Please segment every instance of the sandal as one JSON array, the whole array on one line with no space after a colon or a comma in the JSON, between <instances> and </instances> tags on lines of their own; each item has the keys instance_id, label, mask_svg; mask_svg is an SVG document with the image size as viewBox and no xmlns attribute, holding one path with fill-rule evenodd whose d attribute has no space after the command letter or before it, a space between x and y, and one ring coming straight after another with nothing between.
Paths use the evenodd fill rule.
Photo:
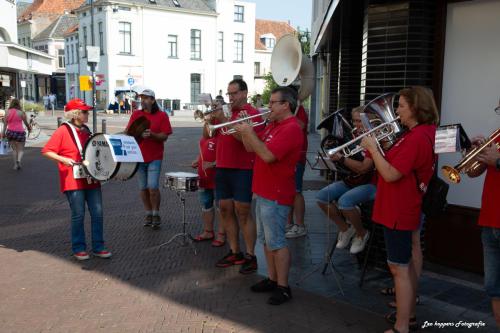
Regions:
<instances>
[{"instance_id":1,"label":"sandal","mask_svg":"<svg viewBox=\"0 0 500 333\"><path fill-rule=\"evenodd\" d=\"M393 327L390 329L394 332L392 333L402 333L400 332L394 327Z\"/></svg>"},{"instance_id":2,"label":"sandal","mask_svg":"<svg viewBox=\"0 0 500 333\"><path fill-rule=\"evenodd\" d=\"M193 238L193 241L198 242L213 240L214 238L214 231L212 230L205 230L204 233L212 234L211 235L211 237L203 237L203 234L201 234Z\"/></svg>"},{"instance_id":3,"label":"sandal","mask_svg":"<svg viewBox=\"0 0 500 333\"><path fill-rule=\"evenodd\" d=\"M397 308L396 303L396 301L392 301L387 303L388 307L393 308ZM416 297L416 302L415 300L416 305L420 305L420 297L418 294Z\"/></svg>"},{"instance_id":4,"label":"sandal","mask_svg":"<svg viewBox=\"0 0 500 333\"><path fill-rule=\"evenodd\" d=\"M393 287L386 287L388 288L384 288L380 290L380 292L382 295L389 296L395 296L395 288Z\"/></svg>"},{"instance_id":5,"label":"sandal","mask_svg":"<svg viewBox=\"0 0 500 333\"><path fill-rule=\"evenodd\" d=\"M214 239L211 244L214 247L220 247L224 246L226 242L224 238L224 240ZM226 233L222 233L218 232L218 236L221 236L225 238Z\"/></svg>"},{"instance_id":6,"label":"sandal","mask_svg":"<svg viewBox=\"0 0 500 333\"><path fill-rule=\"evenodd\" d=\"M394 325L396 322L396 311L395 311L385 315L385 320L389 323ZM409 330L417 330L418 328L418 324L416 318L416 316L412 316L409 320Z\"/></svg>"}]
</instances>

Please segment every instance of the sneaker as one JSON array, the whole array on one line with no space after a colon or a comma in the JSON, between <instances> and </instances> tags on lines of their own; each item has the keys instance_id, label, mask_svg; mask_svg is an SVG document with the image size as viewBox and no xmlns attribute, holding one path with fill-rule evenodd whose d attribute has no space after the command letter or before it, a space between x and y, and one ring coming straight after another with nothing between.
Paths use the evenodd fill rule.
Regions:
<instances>
[{"instance_id":1,"label":"sneaker","mask_svg":"<svg viewBox=\"0 0 500 333\"><path fill-rule=\"evenodd\" d=\"M242 253L243 252L234 253L230 250L228 254L218 261L217 260L216 267L219 267L224 268L229 267L235 265L240 265L244 263L245 259Z\"/></svg>"},{"instance_id":2,"label":"sneaker","mask_svg":"<svg viewBox=\"0 0 500 333\"><path fill-rule=\"evenodd\" d=\"M102 251L93 252L93 255L100 258L109 258L113 255L112 254L110 251L106 250L100 250Z\"/></svg>"},{"instance_id":3,"label":"sneaker","mask_svg":"<svg viewBox=\"0 0 500 333\"><path fill-rule=\"evenodd\" d=\"M258 293L263 292L269 292L274 291L277 287L277 282L273 281L268 278L266 278L255 284L250 287L251 291L254 292Z\"/></svg>"},{"instance_id":4,"label":"sneaker","mask_svg":"<svg viewBox=\"0 0 500 333\"><path fill-rule=\"evenodd\" d=\"M346 232L339 231L338 236L338 238L336 248L341 249L342 249L346 248L349 244L351 240L355 234L355 230L351 225Z\"/></svg>"},{"instance_id":5,"label":"sneaker","mask_svg":"<svg viewBox=\"0 0 500 333\"><path fill-rule=\"evenodd\" d=\"M370 235L368 231L367 230L364 236L365 237L361 237L355 236L352 242L351 248L350 249L350 253L353 254L357 254L363 251L368 240Z\"/></svg>"},{"instance_id":6,"label":"sneaker","mask_svg":"<svg viewBox=\"0 0 500 333\"><path fill-rule=\"evenodd\" d=\"M156 229L154 230L160 229L161 221L161 219L159 215L155 215L153 216L152 217L152 226L151 224L152 229Z\"/></svg>"},{"instance_id":7,"label":"sneaker","mask_svg":"<svg viewBox=\"0 0 500 333\"><path fill-rule=\"evenodd\" d=\"M273 295L268 299L267 303L273 305L279 305L288 301L292 299L292 295L290 287L277 286L275 290L273 291Z\"/></svg>"},{"instance_id":8,"label":"sneaker","mask_svg":"<svg viewBox=\"0 0 500 333\"><path fill-rule=\"evenodd\" d=\"M299 225L295 224L290 230L286 232L286 238L296 238L301 237L307 235L307 230L305 226L306 225Z\"/></svg>"},{"instance_id":9,"label":"sneaker","mask_svg":"<svg viewBox=\"0 0 500 333\"><path fill-rule=\"evenodd\" d=\"M151 215L146 215L144 219L144 225L142 226L147 227L151 227L153 223L152 224L153 216Z\"/></svg>"},{"instance_id":10,"label":"sneaker","mask_svg":"<svg viewBox=\"0 0 500 333\"><path fill-rule=\"evenodd\" d=\"M292 223L287 223L286 228L285 226L285 231L288 232L296 225Z\"/></svg>"},{"instance_id":11,"label":"sneaker","mask_svg":"<svg viewBox=\"0 0 500 333\"><path fill-rule=\"evenodd\" d=\"M88 260L90 258L88 253L86 251L83 251L75 253L72 255L78 260L82 261L84 260Z\"/></svg>"},{"instance_id":12,"label":"sneaker","mask_svg":"<svg viewBox=\"0 0 500 333\"><path fill-rule=\"evenodd\" d=\"M256 256L253 256L249 254L245 254L244 261L239 271L242 274L250 274L256 272L258 267L257 264L257 260Z\"/></svg>"}]
</instances>

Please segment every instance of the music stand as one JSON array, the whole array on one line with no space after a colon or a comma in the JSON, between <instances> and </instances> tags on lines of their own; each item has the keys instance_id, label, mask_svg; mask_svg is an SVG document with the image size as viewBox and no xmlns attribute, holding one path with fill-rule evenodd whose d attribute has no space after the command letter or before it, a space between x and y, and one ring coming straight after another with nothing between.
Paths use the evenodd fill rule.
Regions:
<instances>
[{"instance_id":1,"label":"music stand","mask_svg":"<svg viewBox=\"0 0 500 333\"><path fill-rule=\"evenodd\" d=\"M181 237L182 241L181 246L185 246L188 245L192 248L195 255L197 255L197 251L196 248L193 243L193 238L190 234L186 232L186 222L185 201L185 197L183 194L185 191L176 190L175 192L179 199L181 203L182 207L182 224L183 228L181 233L178 233L171 237L168 241L163 243L158 246L158 248L160 248L173 242L176 238Z\"/></svg>"}]
</instances>

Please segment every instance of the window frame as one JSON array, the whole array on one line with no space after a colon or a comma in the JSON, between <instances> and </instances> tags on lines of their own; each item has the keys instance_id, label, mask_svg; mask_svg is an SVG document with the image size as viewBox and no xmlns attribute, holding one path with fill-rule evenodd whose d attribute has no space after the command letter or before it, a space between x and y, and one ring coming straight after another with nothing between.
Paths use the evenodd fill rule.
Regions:
<instances>
[{"instance_id":1,"label":"window frame","mask_svg":"<svg viewBox=\"0 0 500 333\"><path fill-rule=\"evenodd\" d=\"M132 55L132 23L130 22L123 21L119 21L119 36L121 40L121 45L119 50L119 54L124 55ZM128 52L127 50L126 39L128 35ZM125 29L128 27L128 30Z\"/></svg>"},{"instance_id":2,"label":"window frame","mask_svg":"<svg viewBox=\"0 0 500 333\"><path fill-rule=\"evenodd\" d=\"M178 59L178 35L167 34L168 54L168 58L174 59ZM175 41L171 41L170 39L175 37Z\"/></svg>"},{"instance_id":3,"label":"window frame","mask_svg":"<svg viewBox=\"0 0 500 333\"><path fill-rule=\"evenodd\" d=\"M245 7L241 5L234 5L234 22L239 22L244 23L244 9Z\"/></svg>"},{"instance_id":4,"label":"window frame","mask_svg":"<svg viewBox=\"0 0 500 333\"><path fill-rule=\"evenodd\" d=\"M232 62L239 63L243 63L244 55L244 34L240 33L234 33L234 52L233 57L234 55L234 61ZM241 45L241 54L240 54L239 50L240 43ZM239 37L241 37L241 40L239 40Z\"/></svg>"},{"instance_id":5,"label":"window frame","mask_svg":"<svg viewBox=\"0 0 500 333\"><path fill-rule=\"evenodd\" d=\"M201 92L201 74L199 73L191 73L190 76L190 91L191 103L197 103L198 96ZM198 82L194 81L194 78L198 77ZM195 84L197 84L197 91Z\"/></svg>"},{"instance_id":6,"label":"window frame","mask_svg":"<svg viewBox=\"0 0 500 333\"><path fill-rule=\"evenodd\" d=\"M191 29L191 55L190 59L193 60L202 60L201 55L201 30L197 29ZM198 35L200 36L196 36L196 33L200 34ZM198 46L198 50L197 51L196 46Z\"/></svg>"}]
</instances>

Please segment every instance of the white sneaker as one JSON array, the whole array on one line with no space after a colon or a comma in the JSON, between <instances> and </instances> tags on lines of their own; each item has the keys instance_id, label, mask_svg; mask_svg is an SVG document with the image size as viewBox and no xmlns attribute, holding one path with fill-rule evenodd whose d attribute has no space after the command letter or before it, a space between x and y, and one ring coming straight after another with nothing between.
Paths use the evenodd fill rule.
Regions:
<instances>
[{"instance_id":1,"label":"white sneaker","mask_svg":"<svg viewBox=\"0 0 500 333\"><path fill-rule=\"evenodd\" d=\"M367 242L369 238L370 234L367 230L364 236L365 237L357 237L359 236L354 237L350 250L350 253L353 254L357 254L363 251Z\"/></svg>"},{"instance_id":2,"label":"white sneaker","mask_svg":"<svg viewBox=\"0 0 500 333\"><path fill-rule=\"evenodd\" d=\"M286 227L285 228L286 233L288 233L291 229L292 231L292 228L296 225L292 223L287 223Z\"/></svg>"},{"instance_id":3,"label":"white sneaker","mask_svg":"<svg viewBox=\"0 0 500 333\"><path fill-rule=\"evenodd\" d=\"M351 225L348 230L344 232L340 231L339 231L337 244L336 247L337 248L342 249L346 248L349 244L351 240L355 234L355 230Z\"/></svg>"},{"instance_id":4,"label":"white sneaker","mask_svg":"<svg viewBox=\"0 0 500 333\"><path fill-rule=\"evenodd\" d=\"M288 231L286 233L286 238L296 238L304 236L307 234L307 230L305 226L306 225L300 225L294 224L292 228Z\"/></svg>"}]
</instances>

